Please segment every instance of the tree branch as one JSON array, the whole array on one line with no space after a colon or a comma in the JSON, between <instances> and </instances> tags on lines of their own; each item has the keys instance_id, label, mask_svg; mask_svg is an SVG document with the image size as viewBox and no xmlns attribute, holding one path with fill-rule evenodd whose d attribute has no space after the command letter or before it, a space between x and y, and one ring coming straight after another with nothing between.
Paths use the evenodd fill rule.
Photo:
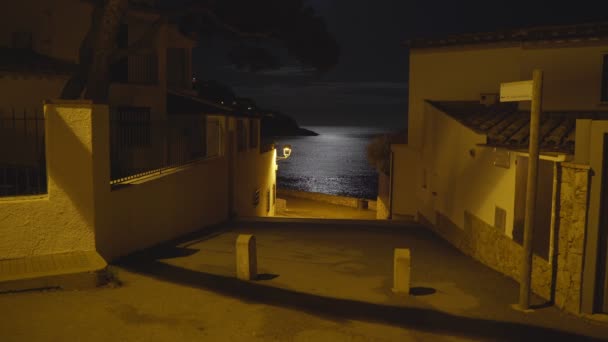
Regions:
<instances>
[{"instance_id":1,"label":"tree branch","mask_svg":"<svg viewBox=\"0 0 608 342\"><path fill-rule=\"evenodd\" d=\"M246 32L241 30L236 27L229 24L224 21L211 9L199 6L192 6L188 12L192 12L204 15L208 18L212 20L217 26L221 28L242 38L246 38L267 39L272 38L272 32Z\"/></svg>"}]
</instances>

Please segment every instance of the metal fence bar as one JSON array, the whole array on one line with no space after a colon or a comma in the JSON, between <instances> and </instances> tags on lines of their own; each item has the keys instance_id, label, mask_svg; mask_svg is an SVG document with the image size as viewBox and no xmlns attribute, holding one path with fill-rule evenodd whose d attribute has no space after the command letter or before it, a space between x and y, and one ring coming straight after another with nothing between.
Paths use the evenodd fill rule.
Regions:
<instances>
[{"instance_id":1,"label":"metal fence bar","mask_svg":"<svg viewBox=\"0 0 608 342\"><path fill-rule=\"evenodd\" d=\"M36 109L31 112L25 109L21 112L11 107L9 116L0 114L0 197L43 194L47 192L45 147L44 136L44 118L39 115L40 111Z\"/></svg>"},{"instance_id":2,"label":"metal fence bar","mask_svg":"<svg viewBox=\"0 0 608 342\"><path fill-rule=\"evenodd\" d=\"M206 115L182 115L162 120L150 120L150 112L148 108L126 107L124 108L115 108L112 112L110 128L111 156L111 184L114 185L144 176L163 173L167 169L180 166L206 158Z\"/></svg>"}]
</instances>

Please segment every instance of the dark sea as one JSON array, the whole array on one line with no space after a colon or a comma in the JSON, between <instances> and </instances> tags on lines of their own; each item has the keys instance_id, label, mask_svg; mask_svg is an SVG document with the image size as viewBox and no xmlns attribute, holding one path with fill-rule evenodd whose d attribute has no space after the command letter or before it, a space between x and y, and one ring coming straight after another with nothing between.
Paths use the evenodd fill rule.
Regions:
<instances>
[{"instance_id":1,"label":"dark sea","mask_svg":"<svg viewBox=\"0 0 608 342\"><path fill-rule=\"evenodd\" d=\"M292 137L276 138L278 155L282 155L282 147L286 144L292 145L292 155L287 159L278 161L277 183L279 188L371 199L375 200L377 196L378 182L378 175L374 168L370 166L366 156L366 148L373 137L391 131L386 128L352 127L344 126L309 126L304 128L317 132L320 136L302 137Z\"/></svg>"}]
</instances>

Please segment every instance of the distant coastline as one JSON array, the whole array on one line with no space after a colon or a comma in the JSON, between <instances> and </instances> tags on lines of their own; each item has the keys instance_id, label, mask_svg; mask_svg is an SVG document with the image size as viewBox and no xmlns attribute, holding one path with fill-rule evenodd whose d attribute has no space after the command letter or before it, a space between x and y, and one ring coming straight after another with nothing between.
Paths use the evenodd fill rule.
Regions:
<instances>
[{"instance_id":1,"label":"distant coastline","mask_svg":"<svg viewBox=\"0 0 608 342\"><path fill-rule=\"evenodd\" d=\"M318 136L319 134L311 130L300 127L294 119L284 114L277 112L270 112L262 117L261 124L261 133L262 137L284 137L307 136Z\"/></svg>"},{"instance_id":2,"label":"distant coastline","mask_svg":"<svg viewBox=\"0 0 608 342\"><path fill-rule=\"evenodd\" d=\"M316 193L374 200L378 197L378 175L376 169L369 164L367 157L367 147L374 136L388 132L389 129L373 127L339 126L310 126L310 130L320 133L319 136L302 136L281 137L274 139L277 146L291 145L292 152L289 158L280 162L277 174L277 187L281 189L302 191L309 193Z\"/></svg>"}]
</instances>

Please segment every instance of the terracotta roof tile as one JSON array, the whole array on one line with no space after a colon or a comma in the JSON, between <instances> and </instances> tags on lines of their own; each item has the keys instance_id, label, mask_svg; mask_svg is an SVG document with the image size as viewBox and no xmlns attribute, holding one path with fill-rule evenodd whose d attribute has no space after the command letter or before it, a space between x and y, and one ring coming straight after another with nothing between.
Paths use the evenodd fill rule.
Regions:
<instances>
[{"instance_id":1,"label":"terracotta roof tile","mask_svg":"<svg viewBox=\"0 0 608 342\"><path fill-rule=\"evenodd\" d=\"M487 136L487 146L500 147L516 150L527 150L529 142L529 131L530 115L529 111L519 110L515 102L505 103L499 103L489 106L483 105L476 101L427 101L434 107L476 132ZM540 148L542 152L557 152L570 154L574 153L576 119L608 119L608 111L568 111L566 112L543 112L541 117L540 134Z\"/></svg>"},{"instance_id":2,"label":"terracotta roof tile","mask_svg":"<svg viewBox=\"0 0 608 342\"><path fill-rule=\"evenodd\" d=\"M594 41L608 38L608 22L601 22L597 23L591 23L568 25L535 27L523 28L491 32L469 33L453 35L446 37L415 38L404 43L411 48L430 48L446 46L477 45L492 43L523 43L528 42L551 43L577 42L586 41Z\"/></svg>"}]
</instances>

